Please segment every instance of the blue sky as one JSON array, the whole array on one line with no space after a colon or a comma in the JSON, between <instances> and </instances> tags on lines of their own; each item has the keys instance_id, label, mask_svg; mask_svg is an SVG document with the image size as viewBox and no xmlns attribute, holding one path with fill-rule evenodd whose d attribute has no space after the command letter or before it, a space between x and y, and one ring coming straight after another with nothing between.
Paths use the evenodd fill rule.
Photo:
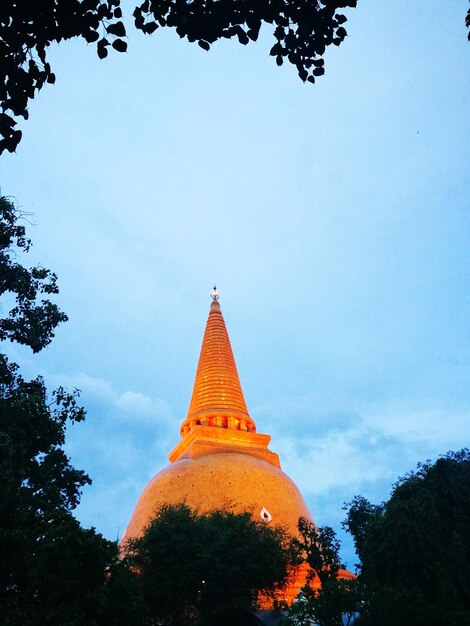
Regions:
<instances>
[{"instance_id":1,"label":"blue sky","mask_svg":"<svg viewBox=\"0 0 470 626\"><path fill-rule=\"evenodd\" d=\"M77 517L112 538L123 532L143 485L165 464L187 410L213 283L217 282L247 404L260 432L270 433L284 470L298 483L317 522L340 529L343 502L360 493L378 502L388 497L391 484L419 462L470 443L470 377L469 46L464 25L467 1L360 0L358 10L349 10L348 37L342 46L326 51L326 74L313 86L303 84L289 64L279 69L267 54L272 44L271 29L266 27L258 43L245 47L223 40L208 53L163 30L147 38L129 28L129 53L99 61L92 46L79 42L64 43L50 52L58 83L43 90L31 106L18 152L0 159L2 193L15 196L23 210L35 213L30 263L39 262L59 273L61 292L57 300L70 317L51 346L36 357L16 346L6 348L31 376L41 371L51 387L62 384L81 388L88 422L70 429L67 447L74 463L92 474L93 486L85 490ZM349 567L355 562L350 540L341 534Z\"/></svg>"}]
</instances>

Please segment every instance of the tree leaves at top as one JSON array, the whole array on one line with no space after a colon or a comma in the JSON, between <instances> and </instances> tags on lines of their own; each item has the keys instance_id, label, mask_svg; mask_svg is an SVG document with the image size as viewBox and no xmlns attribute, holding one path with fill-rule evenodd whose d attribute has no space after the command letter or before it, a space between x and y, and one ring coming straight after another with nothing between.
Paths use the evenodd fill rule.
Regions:
<instances>
[{"instance_id":1,"label":"tree leaves at top","mask_svg":"<svg viewBox=\"0 0 470 626\"><path fill-rule=\"evenodd\" d=\"M235 37L243 45L256 41L263 22L274 25L276 42L271 51L279 66L286 59L296 66L300 77L313 83L324 71L322 55L329 44L339 45L348 34L343 26L347 18L338 11L343 8L356 6L356 0L146 0L133 12L136 27L147 34L152 34L159 26L175 27L179 35L199 44L206 51L218 39ZM45 54L51 43L81 36L87 43L96 43L99 59L106 58L110 47L119 52L127 51L126 31L122 18L121 0L42 0L35 2L28 0L3 0L0 4L0 154L6 150L14 152L23 134L16 127L16 117L28 118L28 103L46 83L55 83L55 76Z\"/></svg>"},{"instance_id":2,"label":"tree leaves at top","mask_svg":"<svg viewBox=\"0 0 470 626\"><path fill-rule=\"evenodd\" d=\"M78 37L82 38L88 43L98 42L98 53L101 58L107 55L99 53L104 49L100 43L107 33L113 37L125 37L125 28L120 18L122 14L119 0L1 0L0 8L0 154L6 150L13 152L21 139L22 133L16 129L16 117L28 118L28 103L46 83L55 83L55 76L47 59L47 49L51 43ZM117 38L114 43L122 41L112 47L121 52L125 51L125 42Z\"/></svg>"},{"instance_id":3,"label":"tree leaves at top","mask_svg":"<svg viewBox=\"0 0 470 626\"><path fill-rule=\"evenodd\" d=\"M209 50L211 44L222 38L237 38L240 43L244 45L257 40L263 22L275 26L274 35L276 42L269 53L276 58L277 65L281 65L285 59L296 66L300 78L315 83L315 77L324 74L324 62L322 57L330 44L340 45L348 33L342 25L348 20L340 10L349 7L356 7L358 0L161 0L146 0L134 10L135 26L145 33L152 33L159 27L174 27L179 36L191 42L197 41L204 50Z\"/></svg>"},{"instance_id":4,"label":"tree leaves at top","mask_svg":"<svg viewBox=\"0 0 470 626\"><path fill-rule=\"evenodd\" d=\"M30 347L36 353L50 343L57 325L67 320L67 316L54 304L45 298L38 300L43 295L47 296L58 293L57 276L49 270L41 267L25 268L17 261L18 252L28 252L32 243L26 236L25 225L20 223L21 214L17 211L13 203L7 197L0 197L0 296L10 293L14 295L15 304L6 316L0 318L0 340L8 339Z\"/></svg>"},{"instance_id":5,"label":"tree leaves at top","mask_svg":"<svg viewBox=\"0 0 470 626\"><path fill-rule=\"evenodd\" d=\"M179 35L207 50L216 41L222 38L235 38L243 45L257 40L262 23L273 25L276 42L269 52L281 66L286 59L295 66L301 79L312 83L325 72L323 56L328 45L340 45L347 35L344 25L347 20L341 9L357 7L357 0L145 0L133 12L136 28L149 35L161 27L175 28ZM45 83L55 83L55 76L46 58L46 51L51 43L80 36L88 43L96 43L99 59L107 58L109 46L120 53L127 50L126 34L120 0L1 0L0 5L0 155L5 151L14 152L23 135L16 127L16 117L28 118L28 104ZM470 9L466 17L466 25L470 30Z\"/></svg>"}]
</instances>

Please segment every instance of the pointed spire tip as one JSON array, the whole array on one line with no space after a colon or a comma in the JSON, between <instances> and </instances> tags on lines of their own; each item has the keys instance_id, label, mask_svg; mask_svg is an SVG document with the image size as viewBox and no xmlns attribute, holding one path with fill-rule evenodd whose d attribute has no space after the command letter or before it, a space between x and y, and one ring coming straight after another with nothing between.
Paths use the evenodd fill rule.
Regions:
<instances>
[{"instance_id":1,"label":"pointed spire tip","mask_svg":"<svg viewBox=\"0 0 470 626\"><path fill-rule=\"evenodd\" d=\"M211 426L251 432L256 432L256 426L249 414L243 394L228 334L218 300L217 288L214 286L211 305L205 329L190 403L187 416L182 425L180 431L181 435L186 436L196 426Z\"/></svg>"}]
</instances>

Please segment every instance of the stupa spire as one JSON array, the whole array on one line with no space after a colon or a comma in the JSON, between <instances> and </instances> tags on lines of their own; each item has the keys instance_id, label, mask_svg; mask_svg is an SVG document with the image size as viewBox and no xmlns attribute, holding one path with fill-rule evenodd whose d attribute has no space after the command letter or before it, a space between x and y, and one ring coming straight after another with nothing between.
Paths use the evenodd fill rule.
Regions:
<instances>
[{"instance_id":1,"label":"stupa spire","mask_svg":"<svg viewBox=\"0 0 470 626\"><path fill-rule=\"evenodd\" d=\"M196 425L211 426L251 432L256 432L256 427L248 412L224 319L220 308L218 292L215 285L211 295L212 300L203 338L192 394L187 416L182 425L180 431L182 436L188 434Z\"/></svg>"}]
</instances>

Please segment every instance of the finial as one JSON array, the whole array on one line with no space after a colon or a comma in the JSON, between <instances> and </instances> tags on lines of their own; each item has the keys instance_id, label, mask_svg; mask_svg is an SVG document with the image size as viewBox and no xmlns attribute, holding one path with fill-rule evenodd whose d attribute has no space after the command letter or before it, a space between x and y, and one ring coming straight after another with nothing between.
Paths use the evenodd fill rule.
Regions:
<instances>
[{"instance_id":1,"label":"finial","mask_svg":"<svg viewBox=\"0 0 470 626\"><path fill-rule=\"evenodd\" d=\"M216 286L215 284L212 292L211 295L213 301L218 301L219 299L219 295L218 295Z\"/></svg>"}]
</instances>

